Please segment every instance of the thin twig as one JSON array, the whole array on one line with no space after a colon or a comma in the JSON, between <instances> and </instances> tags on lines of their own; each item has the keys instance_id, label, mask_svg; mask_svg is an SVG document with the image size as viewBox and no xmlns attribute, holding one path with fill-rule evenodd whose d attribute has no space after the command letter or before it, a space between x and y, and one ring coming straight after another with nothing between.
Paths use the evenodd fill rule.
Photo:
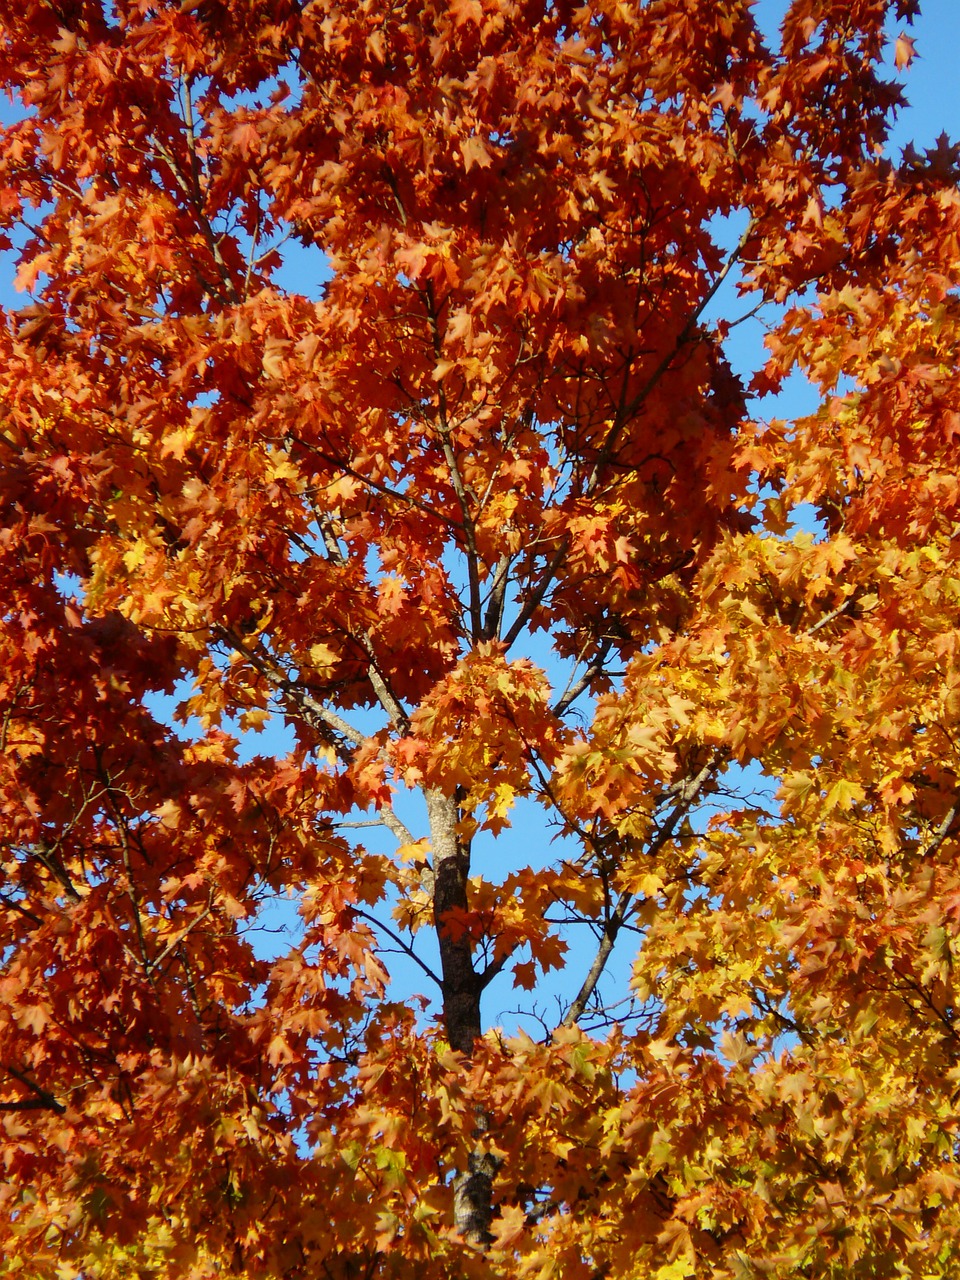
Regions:
<instances>
[{"instance_id":1,"label":"thin twig","mask_svg":"<svg viewBox=\"0 0 960 1280\"><path fill-rule=\"evenodd\" d=\"M382 932L394 942L408 958L414 961L442 992L443 988L442 981L415 951L411 945L407 943L394 931L371 913L359 908L355 908L354 913L369 923L376 929Z\"/></svg>"},{"instance_id":2,"label":"thin twig","mask_svg":"<svg viewBox=\"0 0 960 1280\"><path fill-rule=\"evenodd\" d=\"M812 635L828 625L837 618L847 612L854 603L853 597L846 600L839 606L825 615L806 630L806 635Z\"/></svg>"},{"instance_id":3,"label":"thin twig","mask_svg":"<svg viewBox=\"0 0 960 1280\"><path fill-rule=\"evenodd\" d=\"M570 685L552 709L553 714L559 718L601 672L612 645L612 637L607 637L600 641L596 655L578 680Z\"/></svg>"},{"instance_id":4,"label":"thin twig","mask_svg":"<svg viewBox=\"0 0 960 1280\"><path fill-rule=\"evenodd\" d=\"M596 956L576 998L567 1013L561 1025L565 1027L573 1026L578 1021L598 984L633 901L633 895L625 891L620 896L612 912L604 923L602 935ZM722 754L716 750L709 760L693 778L684 779L681 784L673 783L674 793L679 796L678 802L658 830L654 839L647 845L647 857L655 856L672 835L678 824L686 815L711 775L722 764Z\"/></svg>"},{"instance_id":5,"label":"thin twig","mask_svg":"<svg viewBox=\"0 0 960 1280\"><path fill-rule=\"evenodd\" d=\"M151 963L151 969L158 969L163 963L181 944L190 933L212 913L212 902L176 936Z\"/></svg>"},{"instance_id":6,"label":"thin twig","mask_svg":"<svg viewBox=\"0 0 960 1280\"><path fill-rule=\"evenodd\" d=\"M611 915L605 923L599 947L589 971L577 995L562 1022L562 1027L571 1027L575 1025L583 1013L598 984L614 946L618 934L633 900L633 895L625 891L619 898Z\"/></svg>"}]
</instances>

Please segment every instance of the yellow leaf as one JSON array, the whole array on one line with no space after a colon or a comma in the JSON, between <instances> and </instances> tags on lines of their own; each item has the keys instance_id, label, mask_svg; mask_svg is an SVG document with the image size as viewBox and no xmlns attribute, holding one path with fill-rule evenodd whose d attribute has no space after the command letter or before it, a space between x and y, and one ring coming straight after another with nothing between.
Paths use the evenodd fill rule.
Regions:
<instances>
[{"instance_id":1,"label":"yellow leaf","mask_svg":"<svg viewBox=\"0 0 960 1280\"><path fill-rule=\"evenodd\" d=\"M328 671L334 667L339 659L339 654L330 646L324 643L318 643L311 646L308 652L311 664L319 672Z\"/></svg>"},{"instance_id":2,"label":"yellow leaf","mask_svg":"<svg viewBox=\"0 0 960 1280\"><path fill-rule=\"evenodd\" d=\"M841 778L834 785L827 794L825 804L827 811L832 811L836 809L847 811L864 799L865 793L861 785L848 779Z\"/></svg>"},{"instance_id":3,"label":"yellow leaf","mask_svg":"<svg viewBox=\"0 0 960 1280\"><path fill-rule=\"evenodd\" d=\"M124 564L128 571L133 572L145 562L149 544L143 539L137 539L133 546L123 554L123 560Z\"/></svg>"},{"instance_id":4,"label":"yellow leaf","mask_svg":"<svg viewBox=\"0 0 960 1280\"><path fill-rule=\"evenodd\" d=\"M652 898L658 896L664 887L664 882L661 876L653 872L649 872L640 876L637 882L637 891L645 897Z\"/></svg>"},{"instance_id":5,"label":"yellow leaf","mask_svg":"<svg viewBox=\"0 0 960 1280\"><path fill-rule=\"evenodd\" d=\"M511 1249L524 1233L526 1213L521 1206L503 1206L496 1221L493 1225L493 1232L492 1249L505 1250Z\"/></svg>"}]
</instances>

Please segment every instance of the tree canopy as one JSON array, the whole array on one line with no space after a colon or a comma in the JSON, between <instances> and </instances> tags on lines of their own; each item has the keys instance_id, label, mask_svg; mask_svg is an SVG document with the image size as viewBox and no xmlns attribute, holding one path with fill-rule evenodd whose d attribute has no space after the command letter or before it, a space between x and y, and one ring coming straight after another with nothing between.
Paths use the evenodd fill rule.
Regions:
<instances>
[{"instance_id":1,"label":"tree canopy","mask_svg":"<svg viewBox=\"0 0 960 1280\"><path fill-rule=\"evenodd\" d=\"M751 1277L948 1277L960 1267L960 1022L954 989L960 942L960 298L959 154L949 141L893 161L884 147L913 43L893 25L916 14L916 0L793 0L773 45L738 0L0 0L0 81L16 107L0 136L0 245L24 296L0 323L0 1151L0 1274L40 1280L388 1280L741 1280ZM728 361L730 327L757 307L767 326L767 361L747 387ZM799 369L820 391L817 411L795 421L763 421L756 401Z\"/></svg>"}]
</instances>

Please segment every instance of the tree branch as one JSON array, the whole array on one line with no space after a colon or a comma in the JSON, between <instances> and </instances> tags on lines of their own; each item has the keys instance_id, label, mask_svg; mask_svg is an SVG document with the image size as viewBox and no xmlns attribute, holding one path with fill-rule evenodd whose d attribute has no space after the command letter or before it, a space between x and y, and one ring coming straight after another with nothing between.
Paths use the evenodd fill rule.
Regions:
<instances>
[{"instance_id":1,"label":"tree branch","mask_svg":"<svg viewBox=\"0 0 960 1280\"><path fill-rule=\"evenodd\" d=\"M950 829L954 822L960 809L960 801L956 801L952 806L928 843L921 849L920 854L921 859L925 860L937 852L950 833Z\"/></svg>"},{"instance_id":2,"label":"tree branch","mask_svg":"<svg viewBox=\"0 0 960 1280\"><path fill-rule=\"evenodd\" d=\"M504 645L507 650L514 644L541 603L569 549L569 537L564 535L554 555L546 567L540 582L524 606L503 640Z\"/></svg>"},{"instance_id":3,"label":"tree branch","mask_svg":"<svg viewBox=\"0 0 960 1280\"><path fill-rule=\"evenodd\" d=\"M573 1027L582 1015L598 984L633 899L632 893L624 892L619 898L611 915L604 923L603 933L595 958L579 991L562 1022L561 1027Z\"/></svg>"},{"instance_id":4,"label":"tree branch","mask_svg":"<svg viewBox=\"0 0 960 1280\"><path fill-rule=\"evenodd\" d=\"M620 896L611 914L603 924L603 931L596 956L576 998L561 1023L565 1027L573 1026L583 1013L598 984L634 897L630 892L624 892ZM655 855L672 835L678 824L688 812L710 777L722 762L721 752L715 750L711 757L694 777L681 780L671 785L666 794L679 796L678 801L647 847L646 853L648 857Z\"/></svg>"},{"instance_id":5,"label":"tree branch","mask_svg":"<svg viewBox=\"0 0 960 1280\"><path fill-rule=\"evenodd\" d=\"M481 614L479 579L479 559L476 546L475 532L466 489L459 469L459 465L450 438L451 433L444 382L441 378L437 390L439 415L438 430L442 451L461 513L467 563L471 636L475 643L483 637ZM435 356L438 362L442 355L442 340L439 328L439 316L434 303L432 288L425 291L433 340Z\"/></svg>"},{"instance_id":6,"label":"tree branch","mask_svg":"<svg viewBox=\"0 0 960 1280\"><path fill-rule=\"evenodd\" d=\"M43 1089L33 1081L23 1072L4 1063L3 1070L30 1091L33 1096L29 1099L0 1101L0 1112L35 1110L50 1110L60 1115L66 1114L66 1107L57 1101L54 1095Z\"/></svg>"},{"instance_id":7,"label":"tree branch","mask_svg":"<svg viewBox=\"0 0 960 1280\"><path fill-rule=\"evenodd\" d=\"M421 969L436 985L442 992L443 982L415 951L411 945L407 943L397 933L371 913L361 908L354 908L354 913L390 938L408 958L415 962Z\"/></svg>"},{"instance_id":8,"label":"tree branch","mask_svg":"<svg viewBox=\"0 0 960 1280\"><path fill-rule=\"evenodd\" d=\"M204 910L181 931L150 964L151 969L158 969L164 962L182 943L191 932L211 914L213 907L211 901Z\"/></svg>"},{"instance_id":9,"label":"tree branch","mask_svg":"<svg viewBox=\"0 0 960 1280\"><path fill-rule=\"evenodd\" d=\"M217 634L232 648L247 658L272 688L278 692L283 700L294 704L300 715L329 741L325 730L332 730L357 747L366 746L371 740L353 725L279 670L256 651L252 649L238 636L225 627L216 627ZM382 822L402 844L415 843L412 833L388 805L378 809ZM344 763L350 764L350 754L334 739L332 745Z\"/></svg>"},{"instance_id":10,"label":"tree branch","mask_svg":"<svg viewBox=\"0 0 960 1280\"><path fill-rule=\"evenodd\" d=\"M509 569L512 559L510 553L504 553L498 562L491 587L483 627L484 638L488 640L498 638L502 626L507 586L509 578Z\"/></svg>"},{"instance_id":11,"label":"tree branch","mask_svg":"<svg viewBox=\"0 0 960 1280\"><path fill-rule=\"evenodd\" d=\"M596 655L578 680L570 685L552 709L552 713L559 718L601 672L612 645L612 637L608 637L601 640Z\"/></svg>"}]
</instances>

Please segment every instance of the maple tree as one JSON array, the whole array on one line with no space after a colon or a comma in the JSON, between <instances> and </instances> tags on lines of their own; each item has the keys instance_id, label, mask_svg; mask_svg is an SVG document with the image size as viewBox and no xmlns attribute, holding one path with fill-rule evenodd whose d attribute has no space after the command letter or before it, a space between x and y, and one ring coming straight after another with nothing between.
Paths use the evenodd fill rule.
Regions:
<instances>
[{"instance_id":1,"label":"maple tree","mask_svg":"<svg viewBox=\"0 0 960 1280\"><path fill-rule=\"evenodd\" d=\"M745 0L426 0L1 0L0 76L18 111L0 135L0 223L24 298L2 325L0 967L1 1274L37 1277L550 1277L947 1276L959 1266L960 1028L953 986L960 936L960 479L959 153L948 143L894 165L882 149L901 92L891 78L888 20L914 16L914 0L793 0L772 48ZM816 414L759 424L724 352L732 320L761 304L770 356L750 391L773 391L797 367L822 391ZM481 1018L482 995L532 994L520 1029ZM509 825L519 806L542 821L541 846L519 849ZM250 735L283 726L285 745L251 756ZM278 897L299 926L275 936Z\"/></svg>"}]
</instances>

